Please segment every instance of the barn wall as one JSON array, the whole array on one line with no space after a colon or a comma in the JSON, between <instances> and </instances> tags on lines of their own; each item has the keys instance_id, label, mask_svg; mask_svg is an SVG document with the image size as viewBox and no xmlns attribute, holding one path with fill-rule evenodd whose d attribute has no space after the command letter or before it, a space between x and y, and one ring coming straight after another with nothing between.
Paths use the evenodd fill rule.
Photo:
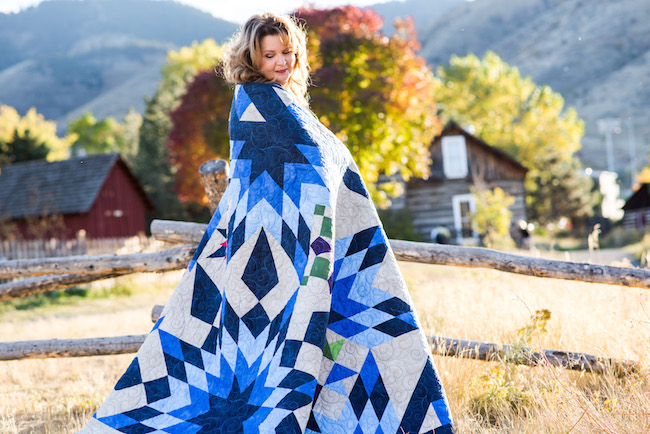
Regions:
<instances>
[{"instance_id":1,"label":"barn wall","mask_svg":"<svg viewBox=\"0 0 650 434\"><path fill-rule=\"evenodd\" d=\"M131 179L120 164L114 165L89 212L85 216L83 223L87 238L108 238L132 236L145 231L145 221L146 207L141 196L136 189Z\"/></svg>"},{"instance_id":2,"label":"barn wall","mask_svg":"<svg viewBox=\"0 0 650 434\"><path fill-rule=\"evenodd\" d=\"M143 198L139 193L123 166L116 163L111 169L96 199L88 213L80 214L69 214L62 216L52 216L45 219L34 219L30 222L23 220L15 221L18 230L23 238L27 239L40 238L50 238L71 239L76 237L79 230L86 230L86 238L110 238L129 237L145 231L147 209ZM41 226L36 237L34 228Z\"/></svg>"}]
</instances>

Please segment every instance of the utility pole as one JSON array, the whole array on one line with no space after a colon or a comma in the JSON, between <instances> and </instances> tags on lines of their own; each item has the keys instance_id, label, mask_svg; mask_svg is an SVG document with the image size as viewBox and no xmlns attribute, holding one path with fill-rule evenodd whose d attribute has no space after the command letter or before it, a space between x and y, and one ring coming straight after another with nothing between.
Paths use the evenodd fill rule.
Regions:
<instances>
[{"instance_id":1,"label":"utility pole","mask_svg":"<svg viewBox=\"0 0 650 434\"><path fill-rule=\"evenodd\" d=\"M598 120L598 125L599 133L605 135L606 148L607 164L607 170L611 172L615 172L615 166L613 144L612 134L620 134L621 130L621 123L619 118L606 118Z\"/></svg>"},{"instance_id":2,"label":"utility pole","mask_svg":"<svg viewBox=\"0 0 650 434\"><path fill-rule=\"evenodd\" d=\"M631 185L634 185L638 169L637 165L636 146L635 140L634 127L633 122L631 116L627 117L626 124L628 136L628 142L629 154L631 165L630 164L631 178Z\"/></svg>"}]
</instances>

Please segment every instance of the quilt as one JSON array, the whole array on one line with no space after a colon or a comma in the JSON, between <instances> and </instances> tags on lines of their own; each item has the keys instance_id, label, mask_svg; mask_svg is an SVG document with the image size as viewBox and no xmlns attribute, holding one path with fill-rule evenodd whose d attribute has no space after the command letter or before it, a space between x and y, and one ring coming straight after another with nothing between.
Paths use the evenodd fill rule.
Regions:
<instances>
[{"instance_id":1,"label":"quilt","mask_svg":"<svg viewBox=\"0 0 650 434\"><path fill-rule=\"evenodd\" d=\"M352 434L373 433L425 434L454 432L448 404L410 297L372 201L352 157L345 145L279 84L251 83L236 85L230 116L230 182L190 263L154 328L109 396L81 432L164 433L314 433Z\"/></svg>"}]
</instances>

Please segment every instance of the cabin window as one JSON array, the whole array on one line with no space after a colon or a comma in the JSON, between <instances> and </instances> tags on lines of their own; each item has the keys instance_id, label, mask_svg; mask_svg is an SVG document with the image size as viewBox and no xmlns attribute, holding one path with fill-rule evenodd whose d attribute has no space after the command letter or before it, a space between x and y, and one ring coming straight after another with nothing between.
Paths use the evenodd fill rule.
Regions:
<instances>
[{"instance_id":1,"label":"cabin window","mask_svg":"<svg viewBox=\"0 0 650 434\"><path fill-rule=\"evenodd\" d=\"M454 224L456 232L456 236L458 244L468 241L475 240L476 234L473 229L472 218L476 211L476 203L473 195L471 194L454 195L452 199L453 205Z\"/></svg>"},{"instance_id":2,"label":"cabin window","mask_svg":"<svg viewBox=\"0 0 650 434\"><path fill-rule=\"evenodd\" d=\"M449 179L458 179L465 178L468 174L468 170L467 155L465 137L461 135L457 135L455 136L446 136L442 137L442 147L444 174Z\"/></svg>"}]
</instances>

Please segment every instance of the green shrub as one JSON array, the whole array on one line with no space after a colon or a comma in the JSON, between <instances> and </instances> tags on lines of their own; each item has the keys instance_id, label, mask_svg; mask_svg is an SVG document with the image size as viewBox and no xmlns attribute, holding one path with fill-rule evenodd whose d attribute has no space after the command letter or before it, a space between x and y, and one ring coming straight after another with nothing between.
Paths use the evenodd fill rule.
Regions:
<instances>
[{"instance_id":1,"label":"green shrub","mask_svg":"<svg viewBox=\"0 0 650 434\"><path fill-rule=\"evenodd\" d=\"M413 221L407 208L401 209L379 209L378 213L386 233L389 238L394 239L413 241L421 241L421 237L419 233L417 233L413 225Z\"/></svg>"}]
</instances>

